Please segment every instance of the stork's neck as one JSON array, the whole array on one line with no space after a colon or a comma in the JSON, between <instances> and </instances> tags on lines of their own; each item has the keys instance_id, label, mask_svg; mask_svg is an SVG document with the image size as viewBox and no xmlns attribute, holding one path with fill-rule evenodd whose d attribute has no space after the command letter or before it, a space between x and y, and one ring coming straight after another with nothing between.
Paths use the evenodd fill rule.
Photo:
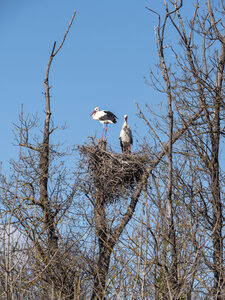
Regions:
<instances>
[{"instance_id":1,"label":"stork's neck","mask_svg":"<svg viewBox=\"0 0 225 300\"><path fill-rule=\"evenodd\" d=\"M124 119L123 129L128 127L128 125L126 119Z\"/></svg>"}]
</instances>

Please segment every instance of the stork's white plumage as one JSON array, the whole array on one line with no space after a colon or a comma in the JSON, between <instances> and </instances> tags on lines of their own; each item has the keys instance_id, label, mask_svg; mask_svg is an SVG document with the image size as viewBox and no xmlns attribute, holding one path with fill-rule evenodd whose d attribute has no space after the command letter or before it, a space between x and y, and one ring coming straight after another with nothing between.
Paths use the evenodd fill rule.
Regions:
<instances>
[{"instance_id":1,"label":"stork's white plumage","mask_svg":"<svg viewBox=\"0 0 225 300\"><path fill-rule=\"evenodd\" d=\"M99 108L100 107L96 107L92 113L91 115L94 120L97 120L103 124L103 131L101 140L103 140L104 130L105 132L105 142L106 140L107 126L109 123L113 123L113 124L117 123L117 118L112 112L103 110L101 112ZM104 127L104 124L106 124L106 127Z\"/></svg>"},{"instance_id":2,"label":"stork's white plumage","mask_svg":"<svg viewBox=\"0 0 225 300\"><path fill-rule=\"evenodd\" d=\"M122 152L132 153L131 152L131 146L133 143L132 131L131 130L128 124L127 125L127 120L128 116L126 114L124 117L124 123L122 129L120 133L120 142L122 150Z\"/></svg>"}]
</instances>

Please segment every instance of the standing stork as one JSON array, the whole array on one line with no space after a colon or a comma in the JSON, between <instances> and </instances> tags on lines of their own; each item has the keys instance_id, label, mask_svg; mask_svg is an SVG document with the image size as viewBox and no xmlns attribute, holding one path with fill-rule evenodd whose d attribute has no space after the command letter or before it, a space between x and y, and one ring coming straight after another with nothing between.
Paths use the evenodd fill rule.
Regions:
<instances>
[{"instance_id":1,"label":"standing stork","mask_svg":"<svg viewBox=\"0 0 225 300\"><path fill-rule=\"evenodd\" d=\"M131 152L131 146L133 143L132 131L131 130L128 124L127 125L127 120L128 116L126 115L124 115L124 123L122 127L122 129L120 133L120 143L122 150L123 153L126 152L130 154Z\"/></svg>"},{"instance_id":2,"label":"standing stork","mask_svg":"<svg viewBox=\"0 0 225 300\"><path fill-rule=\"evenodd\" d=\"M113 124L117 123L117 118L112 112L103 110L101 112L99 108L100 107L96 107L92 113L91 115L94 120L97 120L103 124L103 129L101 141L103 141L104 131L105 131L105 139L104 141L106 141L107 127L107 126L109 123L113 123ZM106 124L106 127L104 127L104 124Z\"/></svg>"}]
</instances>

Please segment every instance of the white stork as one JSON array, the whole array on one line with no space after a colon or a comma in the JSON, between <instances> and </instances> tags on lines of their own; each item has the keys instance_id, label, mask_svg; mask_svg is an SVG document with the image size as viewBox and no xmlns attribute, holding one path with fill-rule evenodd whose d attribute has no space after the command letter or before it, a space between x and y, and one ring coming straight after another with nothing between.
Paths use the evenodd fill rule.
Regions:
<instances>
[{"instance_id":1,"label":"white stork","mask_svg":"<svg viewBox=\"0 0 225 300\"><path fill-rule=\"evenodd\" d=\"M122 129L120 133L120 143L122 150L123 154L125 152L131 153L131 146L133 143L132 131L131 130L128 124L127 125L127 120L128 116L126 115L124 115L124 123L122 127Z\"/></svg>"},{"instance_id":2,"label":"white stork","mask_svg":"<svg viewBox=\"0 0 225 300\"><path fill-rule=\"evenodd\" d=\"M102 136L101 140L103 140L104 130L105 132L105 142L106 140L107 127L108 123L117 123L117 118L112 112L103 110L101 112L99 108L100 107L96 107L92 113L91 115L94 120L97 120L103 124L103 129ZM106 124L106 127L104 127L104 124Z\"/></svg>"}]
</instances>

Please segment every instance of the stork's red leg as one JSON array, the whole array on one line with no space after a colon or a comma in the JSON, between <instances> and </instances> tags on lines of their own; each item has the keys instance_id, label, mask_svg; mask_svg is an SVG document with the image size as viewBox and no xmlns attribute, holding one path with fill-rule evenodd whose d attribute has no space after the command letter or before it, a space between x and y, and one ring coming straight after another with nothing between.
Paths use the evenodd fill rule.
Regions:
<instances>
[{"instance_id":1,"label":"stork's red leg","mask_svg":"<svg viewBox=\"0 0 225 300\"><path fill-rule=\"evenodd\" d=\"M107 124L106 122L105 135L105 142L106 140L107 128Z\"/></svg>"},{"instance_id":2,"label":"stork's red leg","mask_svg":"<svg viewBox=\"0 0 225 300\"><path fill-rule=\"evenodd\" d=\"M104 122L103 124L103 129L101 141L103 140L104 132L105 128L104 127Z\"/></svg>"}]
</instances>

